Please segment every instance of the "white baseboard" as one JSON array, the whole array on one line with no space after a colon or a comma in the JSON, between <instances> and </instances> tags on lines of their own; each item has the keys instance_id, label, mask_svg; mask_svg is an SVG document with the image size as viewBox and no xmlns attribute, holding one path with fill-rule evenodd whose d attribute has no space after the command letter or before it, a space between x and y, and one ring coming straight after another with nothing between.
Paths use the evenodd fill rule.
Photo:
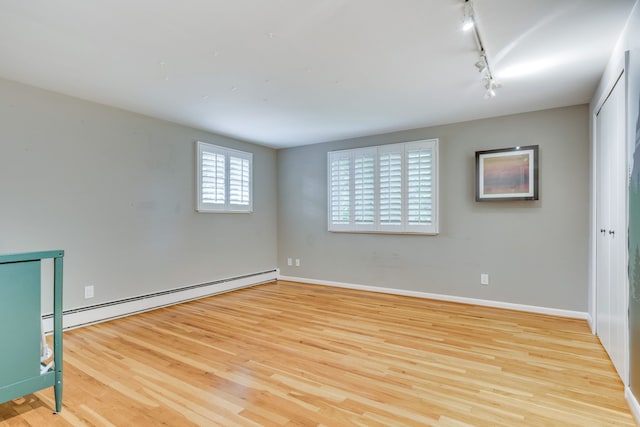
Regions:
<instances>
[{"instance_id":1,"label":"white baseboard","mask_svg":"<svg viewBox=\"0 0 640 427\"><path fill-rule=\"evenodd\" d=\"M634 395L631 391L629 387L625 387L625 397L627 401L632 413L635 418L637 424L640 425L640 405L638 401Z\"/></svg>"},{"instance_id":2,"label":"white baseboard","mask_svg":"<svg viewBox=\"0 0 640 427\"><path fill-rule=\"evenodd\" d=\"M63 315L63 329L70 329L105 321L197 299L277 280L277 270L265 272L250 274L235 278L231 278L203 284L140 296L112 302L65 311ZM51 333L53 329L53 319L51 314L44 316L43 320L45 333Z\"/></svg>"},{"instance_id":3,"label":"white baseboard","mask_svg":"<svg viewBox=\"0 0 640 427\"><path fill-rule=\"evenodd\" d=\"M279 269L271 271L246 275L241 277L225 279L209 283L182 288L91 306L65 311L63 315L63 329L71 329L172 305L217 294L227 292L278 280L284 280L367 291L470 304L565 317L583 319L591 323L591 318L588 313L486 300L398 289L304 278L288 276L280 276ZM50 333L53 329L53 320L52 315L44 315L44 328L46 333Z\"/></svg>"},{"instance_id":4,"label":"white baseboard","mask_svg":"<svg viewBox=\"0 0 640 427\"><path fill-rule=\"evenodd\" d=\"M587 321L590 329L593 335L596 335L596 326L594 322L593 321L593 317L592 317L590 312L588 312L587 315Z\"/></svg>"},{"instance_id":5,"label":"white baseboard","mask_svg":"<svg viewBox=\"0 0 640 427\"><path fill-rule=\"evenodd\" d=\"M279 276L278 280L299 282L313 284L345 288L375 292L430 299L499 308L570 318L582 319L590 321L590 315L586 312L582 312L551 308L487 300L431 293L373 286L312 279L288 276Z\"/></svg>"}]
</instances>

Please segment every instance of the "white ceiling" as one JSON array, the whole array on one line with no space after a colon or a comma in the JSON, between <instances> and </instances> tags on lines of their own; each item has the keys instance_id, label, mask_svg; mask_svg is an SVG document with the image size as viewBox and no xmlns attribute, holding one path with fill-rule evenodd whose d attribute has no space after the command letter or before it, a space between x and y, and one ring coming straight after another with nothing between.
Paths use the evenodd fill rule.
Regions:
<instances>
[{"instance_id":1,"label":"white ceiling","mask_svg":"<svg viewBox=\"0 0 640 427\"><path fill-rule=\"evenodd\" d=\"M5 78L272 147L286 147L590 102L599 78L631 10L634 0L474 0L476 18L494 72L502 85L495 98L485 100L482 78L473 64L479 59L472 32L462 32L463 0L0 0L0 75ZM521 64L533 64L528 75L508 76Z\"/></svg>"}]
</instances>

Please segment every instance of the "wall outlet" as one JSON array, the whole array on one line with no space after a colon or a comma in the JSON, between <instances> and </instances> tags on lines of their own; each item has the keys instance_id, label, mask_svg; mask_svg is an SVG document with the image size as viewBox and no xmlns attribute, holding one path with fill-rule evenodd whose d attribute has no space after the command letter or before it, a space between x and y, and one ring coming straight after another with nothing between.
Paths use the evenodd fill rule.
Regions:
<instances>
[{"instance_id":1,"label":"wall outlet","mask_svg":"<svg viewBox=\"0 0 640 427\"><path fill-rule=\"evenodd\" d=\"M483 285L489 285L489 275L485 273L484 273L480 275L480 284Z\"/></svg>"},{"instance_id":2,"label":"wall outlet","mask_svg":"<svg viewBox=\"0 0 640 427\"><path fill-rule=\"evenodd\" d=\"M90 285L92 286L85 286L84 291L84 297L85 299L89 299L94 297L94 286Z\"/></svg>"},{"instance_id":3,"label":"wall outlet","mask_svg":"<svg viewBox=\"0 0 640 427\"><path fill-rule=\"evenodd\" d=\"M295 266L298 267L300 266L300 260L301 259L297 258L295 260Z\"/></svg>"},{"instance_id":4,"label":"wall outlet","mask_svg":"<svg viewBox=\"0 0 640 427\"><path fill-rule=\"evenodd\" d=\"M292 266L293 265L292 262L292 258L287 258L287 264L288 266Z\"/></svg>"}]
</instances>

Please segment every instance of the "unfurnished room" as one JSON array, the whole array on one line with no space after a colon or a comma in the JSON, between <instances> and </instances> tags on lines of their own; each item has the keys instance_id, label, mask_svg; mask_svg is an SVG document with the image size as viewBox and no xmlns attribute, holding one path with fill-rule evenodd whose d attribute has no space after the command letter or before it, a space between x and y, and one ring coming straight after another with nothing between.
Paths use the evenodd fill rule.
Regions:
<instances>
[{"instance_id":1,"label":"unfurnished room","mask_svg":"<svg viewBox=\"0 0 640 427\"><path fill-rule=\"evenodd\" d=\"M181 2L142 0L0 0L0 426L640 426L640 0L189 0Z\"/></svg>"}]
</instances>

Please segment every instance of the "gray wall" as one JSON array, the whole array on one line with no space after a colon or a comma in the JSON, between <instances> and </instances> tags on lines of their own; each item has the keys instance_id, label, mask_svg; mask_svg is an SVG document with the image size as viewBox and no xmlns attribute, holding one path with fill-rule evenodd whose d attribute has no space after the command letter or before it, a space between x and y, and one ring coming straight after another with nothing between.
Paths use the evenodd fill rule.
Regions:
<instances>
[{"instance_id":1,"label":"gray wall","mask_svg":"<svg viewBox=\"0 0 640 427\"><path fill-rule=\"evenodd\" d=\"M55 249L65 249L64 308L69 309L276 268L276 152L271 149L237 141L159 120L49 92L0 79L0 254ZM200 214L195 212L195 142L199 140L254 152L254 214ZM95 285L95 299L83 300L83 288L87 285Z\"/></svg>"},{"instance_id":2,"label":"gray wall","mask_svg":"<svg viewBox=\"0 0 640 427\"><path fill-rule=\"evenodd\" d=\"M587 283L588 144L588 108L580 106L450 125L276 151L159 120L6 81L0 79L0 254L61 248L65 250L65 309L74 308L280 267L283 275L477 298L581 311L586 311ZM326 231L326 154L328 150L431 138L440 138L441 179L441 233L437 236L415 236L330 233ZM195 139L254 152L254 214L199 214L195 212L194 143ZM476 150L539 143L541 162L541 201L535 202L475 203L474 198L474 154ZM96 298L83 300L85 285L96 286ZM286 257L301 258L301 267L287 267ZM490 273L490 286L479 285L479 273Z\"/></svg>"},{"instance_id":3,"label":"gray wall","mask_svg":"<svg viewBox=\"0 0 640 427\"><path fill-rule=\"evenodd\" d=\"M278 263L281 275L384 287L579 311L587 311L588 267L589 157L588 106L583 105L329 143L278 150ZM327 226L326 153L331 150L416 140L426 138L440 138L440 235L430 236L328 233ZM535 144L540 145L540 200L532 202L474 202L474 154L476 150ZM490 286L480 286L479 279L481 272L490 274ZM287 257L300 258L301 267L287 267Z\"/></svg>"}]
</instances>

